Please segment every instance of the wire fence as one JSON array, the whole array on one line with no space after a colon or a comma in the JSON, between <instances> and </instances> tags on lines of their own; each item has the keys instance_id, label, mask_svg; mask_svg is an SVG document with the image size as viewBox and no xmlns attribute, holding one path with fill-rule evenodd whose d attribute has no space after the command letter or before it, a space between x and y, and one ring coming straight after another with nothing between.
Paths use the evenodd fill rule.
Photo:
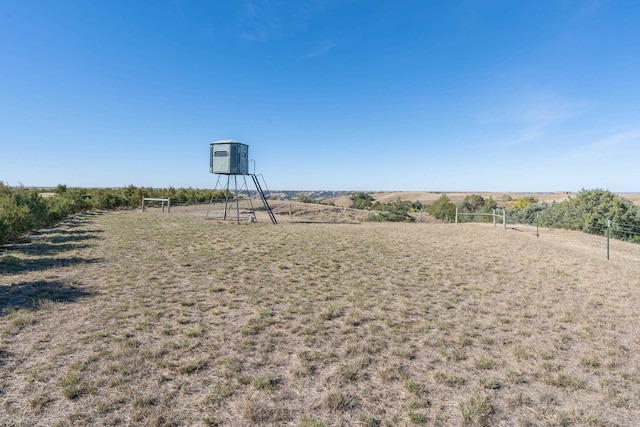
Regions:
<instances>
[{"instance_id":1,"label":"wire fence","mask_svg":"<svg viewBox=\"0 0 640 427\"><path fill-rule=\"evenodd\" d=\"M640 226L633 224L627 224L612 222L611 225L611 230L614 235L620 235L627 239L631 238L632 239L640 239Z\"/></svg>"},{"instance_id":2,"label":"wire fence","mask_svg":"<svg viewBox=\"0 0 640 427\"><path fill-rule=\"evenodd\" d=\"M537 213L534 218L530 218L526 221L521 221L522 218L509 214L508 208L506 211L506 223L514 225L519 224L536 226L536 236L540 235L540 227L573 230L606 237L607 243L607 259L610 259L610 239L614 239L636 243L640 243L640 224L623 223L608 219L603 216L594 219L590 222L586 222L582 223L573 221L559 221L552 224L547 223L543 224L538 221L542 218Z\"/></svg>"},{"instance_id":3,"label":"wire fence","mask_svg":"<svg viewBox=\"0 0 640 427\"><path fill-rule=\"evenodd\" d=\"M603 214L595 215L590 212L571 212L568 216L566 210L559 215L542 211L544 210L523 212L505 208L494 209L490 212L469 212L459 209L456 205L455 216L455 223L464 222L493 222L494 225L501 224L506 231L507 224L516 225L527 225L536 227L536 236L540 237L540 228L573 230L606 237L606 247L607 259L610 259L610 238L635 243L640 243L640 222L619 222L607 217Z\"/></svg>"}]
</instances>

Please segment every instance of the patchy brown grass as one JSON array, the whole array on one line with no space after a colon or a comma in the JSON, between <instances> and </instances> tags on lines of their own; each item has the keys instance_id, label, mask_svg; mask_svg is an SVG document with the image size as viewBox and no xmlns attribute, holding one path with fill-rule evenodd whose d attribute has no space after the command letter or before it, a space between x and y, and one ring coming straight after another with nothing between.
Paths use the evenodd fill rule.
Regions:
<instances>
[{"instance_id":1,"label":"patchy brown grass","mask_svg":"<svg viewBox=\"0 0 640 427\"><path fill-rule=\"evenodd\" d=\"M121 212L76 216L31 245L4 252L0 257L0 425L290 425L294 426L503 425L640 425L640 339L637 332L640 302L640 246L614 241L609 262L603 237L545 229L538 240L530 227L504 230L480 224L294 224L223 224L198 217Z\"/></svg>"}]
</instances>

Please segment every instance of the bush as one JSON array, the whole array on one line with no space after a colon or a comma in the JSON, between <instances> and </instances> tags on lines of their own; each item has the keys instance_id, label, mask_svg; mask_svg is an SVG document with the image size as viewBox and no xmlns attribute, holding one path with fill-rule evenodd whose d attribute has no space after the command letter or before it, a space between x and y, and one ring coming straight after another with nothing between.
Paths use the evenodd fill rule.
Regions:
<instances>
[{"instance_id":1,"label":"bush","mask_svg":"<svg viewBox=\"0 0 640 427\"><path fill-rule=\"evenodd\" d=\"M25 231L36 228L41 228L49 224L49 216L48 205L44 198L40 197L37 190L21 188L13 192L13 201L18 208L26 208L29 217L24 219L23 227Z\"/></svg>"},{"instance_id":2,"label":"bush","mask_svg":"<svg viewBox=\"0 0 640 427\"><path fill-rule=\"evenodd\" d=\"M300 193L296 196L298 201L304 203L315 204L319 203L316 199L312 198L307 195L303 193Z\"/></svg>"},{"instance_id":3,"label":"bush","mask_svg":"<svg viewBox=\"0 0 640 427\"><path fill-rule=\"evenodd\" d=\"M212 190L184 189L178 189L171 187L167 189L158 189L130 186L120 189L93 189L69 188L65 185L58 185L53 192L50 197L44 198L35 189L11 188L0 181L0 244L15 241L25 234L36 229L53 225L70 215L95 209L116 209L126 207L139 207L143 197L171 197L173 203L196 203L208 202L212 197L217 200L223 200L227 197L233 197L230 191L219 191L214 194Z\"/></svg>"},{"instance_id":4,"label":"bush","mask_svg":"<svg viewBox=\"0 0 640 427\"><path fill-rule=\"evenodd\" d=\"M48 207L44 199L38 195L37 190L30 190L23 188L11 189L0 182L0 243L14 241L27 232L48 225L49 221Z\"/></svg>"},{"instance_id":5,"label":"bush","mask_svg":"<svg viewBox=\"0 0 640 427\"><path fill-rule=\"evenodd\" d=\"M484 207L485 203L485 199L479 195L473 194L465 197L462 202L458 204L459 212L473 213L480 212Z\"/></svg>"},{"instance_id":6,"label":"bush","mask_svg":"<svg viewBox=\"0 0 640 427\"><path fill-rule=\"evenodd\" d=\"M373 203L370 209L376 212L372 212L367 219L367 221L381 222L385 222L389 221L394 222L413 222L414 218L409 213L415 211L415 202L403 201L399 200L384 204L379 202Z\"/></svg>"},{"instance_id":7,"label":"bush","mask_svg":"<svg viewBox=\"0 0 640 427\"><path fill-rule=\"evenodd\" d=\"M14 241L28 230L31 229L32 221L29 214L29 210L27 206L18 206L15 202L12 197L0 196L0 243Z\"/></svg>"},{"instance_id":8,"label":"bush","mask_svg":"<svg viewBox=\"0 0 640 427\"><path fill-rule=\"evenodd\" d=\"M572 216L577 219L577 229L591 233L596 233L605 229L607 225L607 220L620 224L628 224L636 226L640 226L640 215L637 208L631 202L616 195L608 191L598 189L596 190L582 191L577 194L575 199L569 200L568 203L574 212Z\"/></svg>"},{"instance_id":9,"label":"bush","mask_svg":"<svg viewBox=\"0 0 640 427\"><path fill-rule=\"evenodd\" d=\"M513 209L519 210L523 210L524 209L528 206L532 204L534 204L538 202L538 200L532 197L523 197L525 198L520 198L516 199L514 204L513 205Z\"/></svg>"},{"instance_id":10,"label":"bush","mask_svg":"<svg viewBox=\"0 0 640 427\"><path fill-rule=\"evenodd\" d=\"M104 210L110 210L129 206L129 201L124 195L117 191L110 189L98 189L93 192L92 199L94 208Z\"/></svg>"},{"instance_id":11,"label":"bush","mask_svg":"<svg viewBox=\"0 0 640 427\"><path fill-rule=\"evenodd\" d=\"M360 192L351 195L352 203L350 207L356 209L364 209L372 211L367 218L367 221L380 222L385 222L389 221L394 222L411 222L415 220L410 213L415 212L416 208L421 209L423 205L419 202L414 202L398 200L387 203L382 203L375 201L372 196L366 193Z\"/></svg>"},{"instance_id":12,"label":"bush","mask_svg":"<svg viewBox=\"0 0 640 427\"><path fill-rule=\"evenodd\" d=\"M520 209L515 207L508 209L507 212L510 222L524 224L535 224L538 214L548 209L549 205L545 203L530 203Z\"/></svg>"},{"instance_id":13,"label":"bush","mask_svg":"<svg viewBox=\"0 0 640 427\"><path fill-rule=\"evenodd\" d=\"M612 237L625 240L640 241L640 211L632 202L608 191L597 189L593 190L582 190L575 197L560 203L531 203L521 209L513 208L509 209L508 214L511 222L534 225L539 214L539 225L552 228L561 228L580 231L593 234L604 234L607 227L607 221L612 220Z\"/></svg>"},{"instance_id":14,"label":"bush","mask_svg":"<svg viewBox=\"0 0 640 427\"><path fill-rule=\"evenodd\" d=\"M351 199L352 203L350 207L356 209L370 209L372 206L374 201L373 197L369 194L361 192L351 195Z\"/></svg>"},{"instance_id":15,"label":"bush","mask_svg":"<svg viewBox=\"0 0 640 427\"><path fill-rule=\"evenodd\" d=\"M438 219L440 219L446 222L451 222L455 220L456 207L450 200L448 196L443 194L437 201L432 204L427 206L427 212L432 216Z\"/></svg>"},{"instance_id":16,"label":"bush","mask_svg":"<svg viewBox=\"0 0 640 427\"><path fill-rule=\"evenodd\" d=\"M463 215L466 213L492 213L497 207L497 202L490 197L488 200L479 195L473 194L465 197L458 205L459 217L459 221L465 222L469 221L474 222L491 222L491 217L487 216L479 216Z\"/></svg>"}]
</instances>

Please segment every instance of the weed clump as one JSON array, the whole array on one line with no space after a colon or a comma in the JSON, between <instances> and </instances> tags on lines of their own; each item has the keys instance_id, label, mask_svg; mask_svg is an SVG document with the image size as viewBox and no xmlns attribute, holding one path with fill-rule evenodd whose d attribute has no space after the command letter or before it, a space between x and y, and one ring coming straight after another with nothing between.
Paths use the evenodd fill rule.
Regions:
<instances>
[{"instance_id":1,"label":"weed clump","mask_svg":"<svg viewBox=\"0 0 640 427\"><path fill-rule=\"evenodd\" d=\"M357 401L355 397L351 395L341 392L329 392L325 398L325 406L329 409L333 411L349 411L353 409L357 406Z\"/></svg>"},{"instance_id":2,"label":"weed clump","mask_svg":"<svg viewBox=\"0 0 640 427\"><path fill-rule=\"evenodd\" d=\"M470 426L479 427L490 426L489 422L492 414L494 413L494 409L485 396L483 396L477 393L473 393L468 399L464 400L460 403L460 409L462 417L463 426Z\"/></svg>"}]
</instances>

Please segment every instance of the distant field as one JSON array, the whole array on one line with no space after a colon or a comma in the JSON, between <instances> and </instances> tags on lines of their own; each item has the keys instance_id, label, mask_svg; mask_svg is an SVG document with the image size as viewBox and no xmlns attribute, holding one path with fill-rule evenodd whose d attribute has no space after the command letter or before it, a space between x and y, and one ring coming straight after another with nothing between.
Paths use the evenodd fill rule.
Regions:
<instances>
[{"instance_id":1,"label":"distant field","mask_svg":"<svg viewBox=\"0 0 640 427\"><path fill-rule=\"evenodd\" d=\"M200 425L349 426L482 425L535 426L560 425L640 425L640 337L638 333L640 298L640 245L611 241L611 261L606 260L606 242L603 237L559 230L542 230L538 239L533 228L521 226L505 230L484 224L382 223L349 223L351 212L337 209L343 223L308 224L283 221L276 227L267 222L235 224L204 220L198 215L166 215L128 211L76 216L28 246L0 252L0 425Z\"/></svg>"}]
</instances>

